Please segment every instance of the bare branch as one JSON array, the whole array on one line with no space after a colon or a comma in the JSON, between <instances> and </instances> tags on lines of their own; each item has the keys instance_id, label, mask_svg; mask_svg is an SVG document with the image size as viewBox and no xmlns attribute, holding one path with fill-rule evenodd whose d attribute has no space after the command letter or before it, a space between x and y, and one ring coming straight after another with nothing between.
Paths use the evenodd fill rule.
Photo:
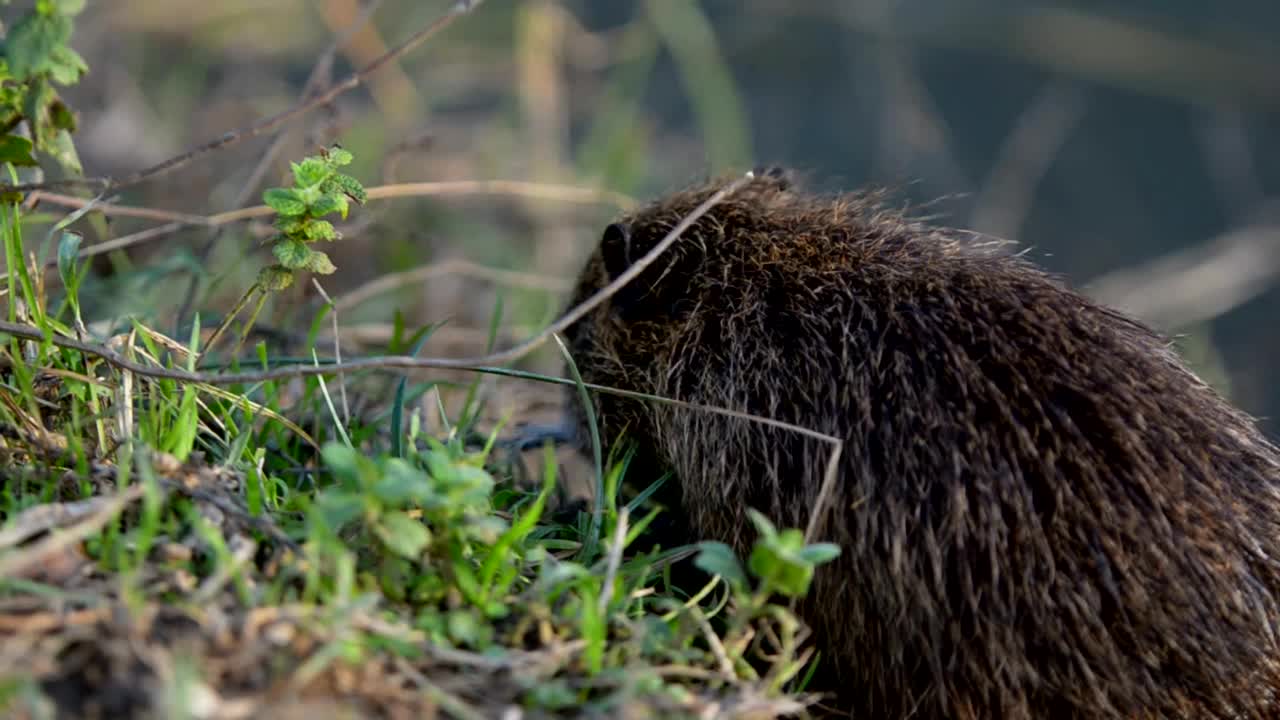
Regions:
<instances>
[{"instance_id":1,"label":"bare branch","mask_svg":"<svg viewBox=\"0 0 1280 720\"><path fill-rule=\"evenodd\" d=\"M634 199L622 193L603 189L556 184L514 180L465 180L455 181L401 183L371 188L367 190L369 199L386 199L402 197L437 195L503 195L580 204L612 204L624 210L633 209L637 203Z\"/></svg>"},{"instance_id":2,"label":"bare branch","mask_svg":"<svg viewBox=\"0 0 1280 720\"><path fill-rule=\"evenodd\" d=\"M637 201L624 194L602 189L511 180L469 180L455 181L403 183L366 188L369 201L410 197L447 196L479 194L519 196L554 201L585 204L605 203L614 205L624 210L635 207ZM185 214L147 208L104 204L98 203L91 211L116 216L143 217L172 222L83 248L80 257L89 257L159 238L186 227L219 227L246 220L269 217L276 211L265 205L251 206L207 216ZM81 208L94 203L92 199L79 198L40 190L39 197L42 202L66 207Z\"/></svg>"},{"instance_id":3,"label":"bare branch","mask_svg":"<svg viewBox=\"0 0 1280 720\"><path fill-rule=\"evenodd\" d=\"M91 211L107 216L122 217L130 217L161 221L166 221L183 225L210 225L210 219L206 216L162 210L145 207L128 206L112 204L108 201L95 202L95 199L72 196L39 190L32 193L26 201L34 206L37 202L63 207L81 209L91 206Z\"/></svg>"}]
</instances>

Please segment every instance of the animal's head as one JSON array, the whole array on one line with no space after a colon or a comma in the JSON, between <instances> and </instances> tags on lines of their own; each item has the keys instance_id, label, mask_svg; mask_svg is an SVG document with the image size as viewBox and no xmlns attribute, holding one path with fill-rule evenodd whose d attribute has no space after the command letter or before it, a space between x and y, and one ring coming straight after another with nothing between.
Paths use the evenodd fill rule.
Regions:
<instances>
[{"instance_id":1,"label":"animal's head","mask_svg":"<svg viewBox=\"0 0 1280 720\"><path fill-rule=\"evenodd\" d=\"M772 232L774 228L762 226L770 207L785 203L792 194L794 175L780 168L756 169L752 179L715 205L683 233L680 238L605 302L600 309L624 320L659 320L673 311L671 305L687 294L689 276L698 273L705 260L731 252L733 243L750 242L750 235ZM604 228L597 245L580 275L574 304L582 301L620 277L662 242L678 225L704 202L731 182L733 178L717 178L665 196L617 219Z\"/></svg>"},{"instance_id":2,"label":"animal's head","mask_svg":"<svg viewBox=\"0 0 1280 720\"><path fill-rule=\"evenodd\" d=\"M708 267L749 235L769 232L760 225L768 207L784 204L791 193L792 177L781 169L764 169L716 204L624 285L563 333L584 381L632 390L653 388L666 354L709 283L716 281ZM697 208L736 178L714 179L662 197L607 224L579 276L569 308L586 301L636 265ZM625 402L610 413L614 424L634 424L641 420ZM577 407L576 390L572 390L571 404ZM619 423L619 413L629 417ZM597 410L604 409L597 397Z\"/></svg>"}]
</instances>

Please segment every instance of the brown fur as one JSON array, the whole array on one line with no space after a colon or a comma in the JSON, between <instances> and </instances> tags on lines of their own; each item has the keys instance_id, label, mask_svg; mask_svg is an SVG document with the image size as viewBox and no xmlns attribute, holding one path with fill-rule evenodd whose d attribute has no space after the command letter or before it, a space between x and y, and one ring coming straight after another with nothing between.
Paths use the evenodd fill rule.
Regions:
<instances>
[{"instance_id":1,"label":"brown fur","mask_svg":"<svg viewBox=\"0 0 1280 720\"><path fill-rule=\"evenodd\" d=\"M825 534L843 547L840 559L820 569L801 614L814 630L841 707L867 718L979 718L1264 717L1278 675L1280 608L1280 453L1247 418L1192 374L1159 336L1141 324L1090 301L1001 247L913 220L869 194L823 197L802 194L776 173L757 179L704 216L652 268L566 333L583 380L763 415L839 436L846 442ZM744 510L754 506L782 525L804 528L815 500L830 446L757 423L599 394L595 401L604 443L612 444L625 431L639 445L637 468L674 470L691 539L719 539L745 554L755 536ZM722 182L714 182L665 197L612 225L582 272L576 304L647 251Z\"/></svg>"}]
</instances>

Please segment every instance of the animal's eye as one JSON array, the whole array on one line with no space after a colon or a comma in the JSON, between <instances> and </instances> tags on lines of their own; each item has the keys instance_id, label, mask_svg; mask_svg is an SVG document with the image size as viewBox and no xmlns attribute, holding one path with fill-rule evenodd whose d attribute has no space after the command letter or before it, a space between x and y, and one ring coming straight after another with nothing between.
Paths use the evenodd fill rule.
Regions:
<instances>
[{"instance_id":1,"label":"animal's eye","mask_svg":"<svg viewBox=\"0 0 1280 720\"><path fill-rule=\"evenodd\" d=\"M752 172L759 178L764 178L773 181L779 190L788 190L792 188L793 184L792 174L787 169L777 166L757 166Z\"/></svg>"},{"instance_id":2,"label":"animal's eye","mask_svg":"<svg viewBox=\"0 0 1280 720\"><path fill-rule=\"evenodd\" d=\"M601 243L601 252L605 268L611 282L625 271L630 264L630 234L629 227L622 223L612 223L604 231Z\"/></svg>"}]
</instances>

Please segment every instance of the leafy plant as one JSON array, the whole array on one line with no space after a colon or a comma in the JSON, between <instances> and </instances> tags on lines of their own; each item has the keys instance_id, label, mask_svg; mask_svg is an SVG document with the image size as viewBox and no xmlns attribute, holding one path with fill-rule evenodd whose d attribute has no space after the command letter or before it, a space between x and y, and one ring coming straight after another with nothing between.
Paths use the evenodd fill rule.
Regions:
<instances>
[{"instance_id":1,"label":"leafy plant","mask_svg":"<svg viewBox=\"0 0 1280 720\"><path fill-rule=\"evenodd\" d=\"M325 275L332 274L336 269L327 254L310 247L319 240L332 241L340 239L341 235L325 217L337 212L345 221L352 201L361 204L366 201L366 192L358 180L338 170L354 159L350 152L336 145L298 163L290 163L295 184L288 188L270 188L263 193L263 202L278 213L274 225L279 232L273 239L272 253L278 262L261 270L255 283L250 287L215 331L206 347L206 353L220 339L234 319L256 295L257 302L242 330L240 339L231 355L237 355L245 337L263 308L269 293L284 290L291 286L298 270Z\"/></svg>"},{"instance_id":2,"label":"leafy plant","mask_svg":"<svg viewBox=\"0 0 1280 720\"><path fill-rule=\"evenodd\" d=\"M382 589L388 596L420 602L437 600L438 583L406 589L403 585L405 578L416 576L430 559L445 560L462 595L488 615L501 615L504 609L487 601L495 572L484 561L489 554L504 552L511 542L502 542L509 525L493 513L492 496L495 481L484 468L484 453L468 453L455 441L446 445L433 438L426 438L426 450L411 450L405 458L387 455L373 460L345 444L331 443L323 449L324 460L337 482L318 495L311 518L325 536L336 538L355 527L347 543L377 548L383 559L379 573Z\"/></svg>"},{"instance_id":3,"label":"leafy plant","mask_svg":"<svg viewBox=\"0 0 1280 720\"><path fill-rule=\"evenodd\" d=\"M279 262L262 270L258 282L268 290L283 290L292 284L294 272L301 270L329 275L336 269L327 255L309 246L319 240L334 241L341 236L324 217L336 212L345 220L349 210L349 202L363 203L366 199L365 190L356 179L337 170L354 160L350 152L336 146L315 157L309 157L291 166L295 183L293 188L271 188L264 192L263 201L279 214L274 226L281 232L274 238L273 254Z\"/></svg>"},{"instance_id":4,"label":"leafy plant","mask_svg":"<svg viewBox=\"0 0 1280 720\"><path fill-rule=\"evenodd\" d=\"M759 582L754 603L760 605L770 594L777 593L790 598L801 597L807 593L815 568L836 558L840 551L839 547L830 543L805 544L803 534L797 529L787 529L780 531L761 513L749 508L747 512L759 535L748 560L748 569ZM695 562L698 567L714 575L719 575L739 591L746 591L748 584L747 576L733 550L721 542L703 542Z\"/></svg>"}]
</instances>

